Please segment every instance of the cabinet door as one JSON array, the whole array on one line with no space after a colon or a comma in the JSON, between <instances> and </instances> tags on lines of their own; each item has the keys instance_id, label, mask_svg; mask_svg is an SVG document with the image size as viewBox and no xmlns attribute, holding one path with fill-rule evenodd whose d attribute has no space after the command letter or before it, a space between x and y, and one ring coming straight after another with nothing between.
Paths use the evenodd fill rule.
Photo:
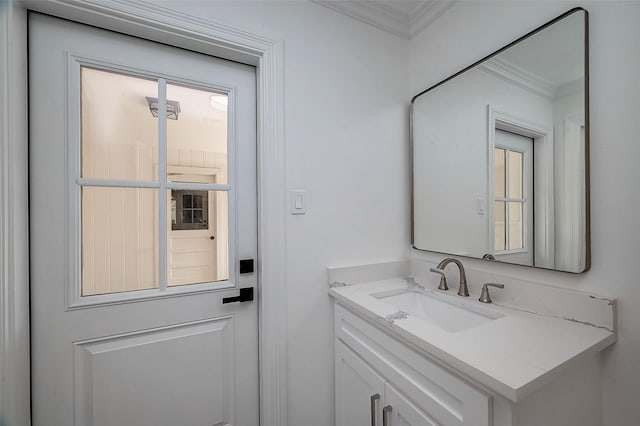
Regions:
<instances>
[{"instance_id":1,"label":"cabinet door","mask_svg":"<svg viewBox=\"0 0 640 426\"><path fill-rule=\"evenodd\" d=\"M336 321L335 326L337 340L341 341L381 377L408 398L413 405L432 419L432 423L424 422L418 424L436 424L450 426L489 426L491 422L491 397L467 382L460 376L440 366L430 359L408 347L380 329L339 305L335 306Z\"/></svg>"},{"instance_id":2,"label":"cabinet door","mask_svg":"<svg viewBox=\"0 0 640 426\"><path fill-rule=\"evenodd\" d=\"M414 404L406 397L400 393L397 389L387 383L385 386L384 415L386 418L383 424L386 426L440 426L441 424L437 422L430 416ZM449 426L449 423L443 423L442 426Z\"/></svg>"},{"instance_id":3,"label":"cabinet door","mask_svg":"<svg viewBox=\"0 0 640 426\"><path fill-rule=\"evenodd\" d=\"M381 408L384 397L384 379L380 376L359 357L340 341L336 340L335 376L336 398L336 426L381 426Z\"/></svg>"}]
</instances>

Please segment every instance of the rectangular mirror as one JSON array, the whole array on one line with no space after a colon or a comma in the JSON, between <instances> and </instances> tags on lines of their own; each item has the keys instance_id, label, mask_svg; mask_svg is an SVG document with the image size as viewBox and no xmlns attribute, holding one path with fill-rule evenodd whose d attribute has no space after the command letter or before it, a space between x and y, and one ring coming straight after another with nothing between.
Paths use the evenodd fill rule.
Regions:
<instances>
[{"instance_id":1,"label":"rectangular mirror","mask_svg":"<svg viewBox=\"0 0 640 426\"><path fill-rule=\"evenodd\" d=\"M589 139L588 104L588 14L583 8L576 8L569 11L465 69L415 96L411 103L412 205L412 246L417 249L577 273L589 270L590 264L588 143Z\"/></svg>"}]
</instances>

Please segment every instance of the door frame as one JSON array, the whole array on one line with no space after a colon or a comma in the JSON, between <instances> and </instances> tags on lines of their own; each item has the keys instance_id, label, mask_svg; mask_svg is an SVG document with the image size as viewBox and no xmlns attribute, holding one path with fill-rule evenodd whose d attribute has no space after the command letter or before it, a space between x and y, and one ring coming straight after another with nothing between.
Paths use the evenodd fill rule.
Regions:
<instances>
[{"instance_id":1,"label":"door frame","mask_svg":"<svg viewBox=\"0 0 640 426\"><path fill-rule=\"evenodd\" d=\"M0 419L11 425L30 425L29 301L28 159L27 11L31 10L162 43L255 66L257 81L258 226L259 320L260 418L262 426L287 426L286 338L285 273L285 228L284 113L283 43L213 21L133 0L125 2L102 0L0 0L0 378Z\"/></svg>"}]
</instances>

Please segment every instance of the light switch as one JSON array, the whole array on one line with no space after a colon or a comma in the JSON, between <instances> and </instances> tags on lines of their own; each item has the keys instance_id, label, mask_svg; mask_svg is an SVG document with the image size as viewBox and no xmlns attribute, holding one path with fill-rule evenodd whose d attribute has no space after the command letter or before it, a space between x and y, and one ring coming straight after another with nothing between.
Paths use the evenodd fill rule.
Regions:
<instances>
[{"instance_id":1,"label":"light switch","mask_svg":"<svg viewBox=\"0 0 640 426\"><path fill-rule=\"evenodd\" d=\"M296 215L301 214L306 214L306 209L305 190L290 190L291 204L291 213Z\"/></svg>"},{"instance_id":2,"label":"light switch","mask_svg":"<svg viewBox=\"0 0 640 426\"><path fill-rule=\"evenodd\" d=\"M480 215L484 215L486 211L486 198L482 197L478 197L477 200L477 214Z\"/></svg>"}]
</instances>

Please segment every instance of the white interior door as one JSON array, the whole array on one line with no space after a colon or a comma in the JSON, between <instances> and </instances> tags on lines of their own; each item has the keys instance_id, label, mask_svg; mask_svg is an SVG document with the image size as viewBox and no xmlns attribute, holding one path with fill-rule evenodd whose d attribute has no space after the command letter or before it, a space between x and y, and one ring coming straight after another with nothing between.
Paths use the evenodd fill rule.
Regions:
<instances>
[{"instance_id":1,"label":"white interior door","mask_svg":"<svg viewBox=\"0 0 640 426\"><path fill-rule=\"evenodd\" d=\"M33 13L29 23L30 136L30 178L32 405L34 426L217 425L258 426L258 323L256 302L223 304L223 299L238 295L238 287L255 287L258 279L255 273L239 274L239 259L255 259L257 251L255 69L246 66ZM174 279L178 256L191 269L210 262L203 270ZM192 239L206 235L202 248ZM171 199L184 195L179 206Z\"/></svg>"}]
</instances>

